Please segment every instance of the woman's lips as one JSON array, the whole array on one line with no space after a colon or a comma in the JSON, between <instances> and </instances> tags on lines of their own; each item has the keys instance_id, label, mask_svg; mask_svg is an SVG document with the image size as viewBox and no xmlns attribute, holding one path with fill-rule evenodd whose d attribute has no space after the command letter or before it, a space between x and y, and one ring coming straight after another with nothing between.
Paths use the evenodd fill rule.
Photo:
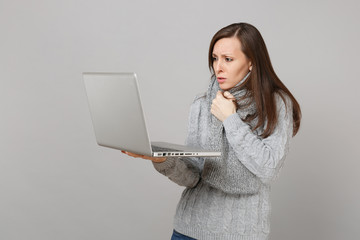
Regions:
<instances>
[{"instance_id":1,"label":"woman's lips","mask_svg":"<svg viewBox=\"0 0 360 240\"><path fill-rule=\"evenodd\" d=\"M217 79L218 83L224 83L226 80L226 78L224 78L218 77Z\"/></svg>"}]
</instances>

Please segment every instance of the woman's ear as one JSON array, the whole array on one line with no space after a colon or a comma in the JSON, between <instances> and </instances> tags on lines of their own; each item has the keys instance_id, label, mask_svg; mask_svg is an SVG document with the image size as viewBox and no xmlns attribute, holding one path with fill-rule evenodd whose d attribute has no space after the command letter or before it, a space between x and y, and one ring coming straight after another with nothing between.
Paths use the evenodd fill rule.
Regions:
<instances>
[{"instance_id":1,"label":"woman's ear","mask_svg":"<svg viewBox=\"0 0 360 240\"><path fill-rule=\"evenodd\" d=\"M252 63L250 61L249 67L249 71L252 71Z\"/></svg>"}]
</instances>

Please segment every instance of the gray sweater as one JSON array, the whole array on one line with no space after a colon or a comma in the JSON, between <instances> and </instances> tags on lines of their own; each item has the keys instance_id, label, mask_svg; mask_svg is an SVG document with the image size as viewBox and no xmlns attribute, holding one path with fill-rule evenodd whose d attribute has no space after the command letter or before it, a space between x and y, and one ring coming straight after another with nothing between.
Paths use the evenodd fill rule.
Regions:
<instances>
[{"instance_id":1,"label":"gray sweater","mask_svg":"<svg viewBox=\"0 0 360 240\"><path fill-rule=\"evenodd\" d=\"M241 120L240 115L235 113L227 118L223 123L225 137L224 143L228 152L220 159L224 173L229 173L226 178L217 174L207 174L205 178L203 169L206 168L206 164L214 161L214 159L189 157L177 158L170 157L163 163L153 163L156 170L177 184L186 187L177 206L174 222L174 229L183 234L199 240L253 240L268 239L270 230L270 184L277 176L287 154L293 131L292 106L288 98L286 107L280 95L275 95L276 99L279 122L274 132L268 137L264 139L259 136L260 132L252 132L249 125ZM195 98L190 110L188 130L187 145L205 147L209 132L209 125L205 124L210 110L206 100L206 94L201 94ZM235 170L240 165L244 166L261 183L255 192L244 191L242 186L244 182L248 182L249 175L237 176Z\"/></svg>"}]
</instances>

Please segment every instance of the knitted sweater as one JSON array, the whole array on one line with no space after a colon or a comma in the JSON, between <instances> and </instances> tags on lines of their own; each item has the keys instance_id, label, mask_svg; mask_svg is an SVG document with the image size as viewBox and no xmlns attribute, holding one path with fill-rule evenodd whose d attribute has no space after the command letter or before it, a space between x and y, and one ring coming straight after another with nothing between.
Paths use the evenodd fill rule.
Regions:
<instances>
[{"instance_id":1,"label":"knitted sweater","mask_svg":"<svg viewBox=\"0 0 360 240\"><path fill-rule=\"evenodd\" d=\"M177 184L186 187L177 206L174 222L174 229L183 234L199 240L261 240L268 239L270 230L270 182L276 178L287 154L293 131L292 107L291 102L286 97L286 106L280 96L276 94L276 100L278 119L278 125L272 134L268 137L263 139L258 131L252 132L249 125L241 120L238 114L234 113L227 118L223 123L226 138L224 143L228 152L221 160L225 167L230 173L238 164L242 164L261 181L259 189L254 193L242 192L241 188L237 188L233 181L228 177L224 179L220 176L213 174L204 178L202 177L204 166L214 159L195 157L187 157L177 158L169 157L163 163L153 163L156 170ZM209 132L209 127L206 123L206 115L203 111L211 111L205 102L206 95L202 94L196 97L190 109L187 143L188 146L204 146ZM234 179L239 182L239 177L234 175Z\"/></svg>"}]
</instances>

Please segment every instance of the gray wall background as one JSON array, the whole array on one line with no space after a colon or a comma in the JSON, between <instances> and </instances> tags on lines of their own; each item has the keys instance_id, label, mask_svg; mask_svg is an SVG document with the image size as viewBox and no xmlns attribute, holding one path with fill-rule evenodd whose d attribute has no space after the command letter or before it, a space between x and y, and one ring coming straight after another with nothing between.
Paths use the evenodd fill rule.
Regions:
<instances>
[{"instance_id":1,"label":"gray wall background","mask_svg":"<svg viewBox=\"0 0 360 240\"><path fill-rule=\"evenodd\" d=\"M97 146L95 140L81 75L82 71L133 71L138 73L150 135L153 140L166 140L182 144L186 134L188 109L195 95L205 90L209 79L207 64L207 51L211 37L220 28L234 22L244 21L255 25L264 37L276 72L301 104L303 115L301 131L293 140L290 153L280 177L273 185L272 239L284 240L323 239L358 239L360 215L359 173L359 77L360 31L358 26L360 5L358 1L163 1L73 0L52 1L38 0L20 1L0 0L0 111L0 239L12 240L79 239L169 239L172 231L172 220L177 202L183 189L155 171L149 161L126 157L118 151Z\"/></svg>"}]
</instances>

